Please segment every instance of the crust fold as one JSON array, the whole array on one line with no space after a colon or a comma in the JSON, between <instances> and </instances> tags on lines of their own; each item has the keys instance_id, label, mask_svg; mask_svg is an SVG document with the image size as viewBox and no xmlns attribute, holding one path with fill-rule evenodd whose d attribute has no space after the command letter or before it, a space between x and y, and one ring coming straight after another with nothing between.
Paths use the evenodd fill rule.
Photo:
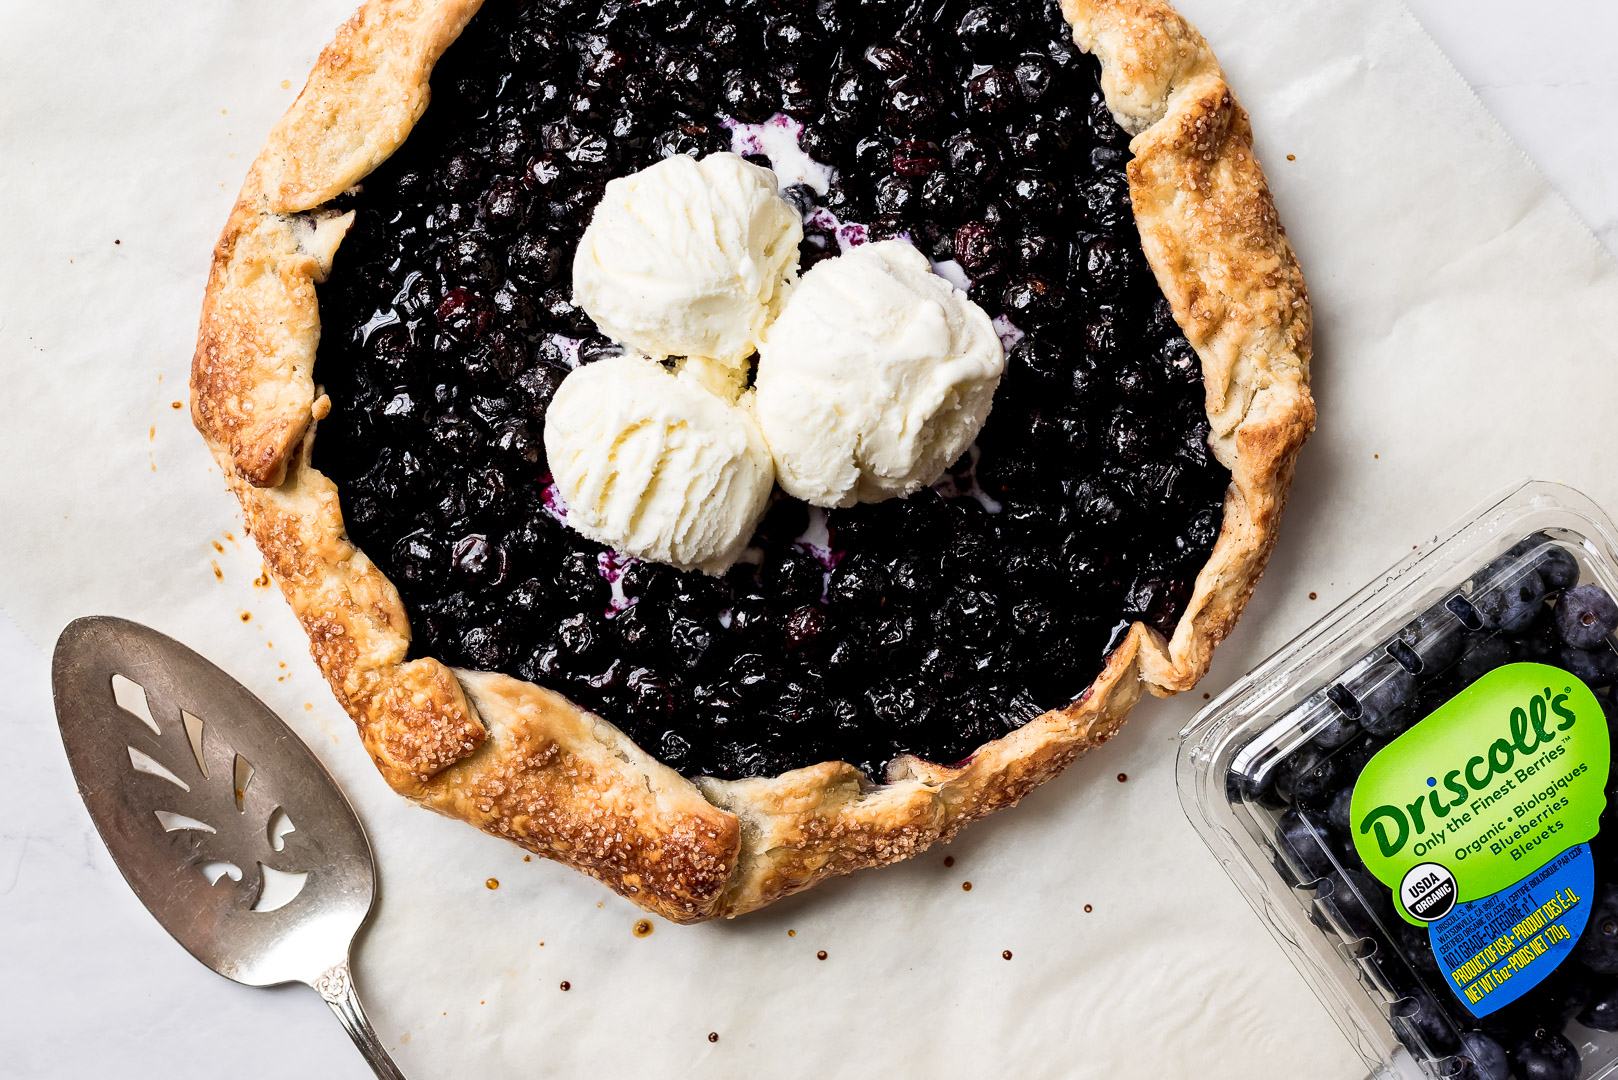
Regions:
<instances>
[{"instance_id":1,"label":"crust fold","mask_svg":"<svg viewBox=\"0 0 1618 1080\"><path fill-rule=\"evenodd\" d=\"M1063 0L1076 43L1100 56L1107 104L1134 138L1128 180L1144 251L1176 318L1202 361L1215 456L1231 471L1222 531L1171 641L1136 623L1086 693L949 767L903 756L877 785L845 763L823 763L776 777L692 783L656 761L610 724L543 688L495 674L455 671L427 658L407 661L410 629L396 589L346 537L335 485L308 464L314 423L330 406L311 381L320 323L313 285L324 279L347 223L322 208L397 150L426 107L432 66L479 6L479 0L367 0L328 48L252 169L215 252L192 370L192 413L240 501L250 532L310 637L312 654L391 787L417 802L590 874L646 909L680 923L739 915L836 875L909 857L1021 797L1115 733L1143 692L1164 696L1192 687L1243 609L1273 546L1298 450L1314 426L1309 377L1311 318L1307 291L1252 148L1251 128L1202 36L1162 0Z\"/></svg>"}]
</instances>

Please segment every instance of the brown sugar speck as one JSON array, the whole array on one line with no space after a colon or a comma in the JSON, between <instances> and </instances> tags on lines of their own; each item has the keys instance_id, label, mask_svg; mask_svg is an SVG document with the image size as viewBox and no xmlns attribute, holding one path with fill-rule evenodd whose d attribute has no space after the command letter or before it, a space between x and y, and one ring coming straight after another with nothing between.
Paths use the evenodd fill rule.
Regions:
<instances>
[{"instance_id":1,"label":"brown sugar speck","mask_svg":"<svg viewBox=\"0 0 1618 1080\"><path fill-rule=\"evenodd\" d=\"M306 712L312 711L313 706L311 702L306 702L303 707Z\"/></svg>"},{"instance_id":2,"label":"brown sugar speck","mask_svg":"<svg viewBox=\"0 0 1618 1080\"><path fill-rule=\"evenodd\" d=\"M1204 700L1211 700L1211 694L1206 692L1202 696Z\"/></svg>"},{"instance_id":3,"label":"brown sugar speck","mask_svg":"<svg viewBox=\"0 0 1618 1080\"><path fill-rule=\"evenodd\" d=\"M223 575L222 570L216 560L210 560L210 565L217 580L223 581Z\"/></svg>"},{"instance_id":4,"label":"brown sugar speck","mask_svg":"<svg viewBox=\"0 0 1618 1080\"><path fill-rule=\"evenodd\" d=\"M183 408L183 403L180 401L175 401L171 402L171 409L178 410Z\"/></svg>"},{"instance_id":5,"label":"brown sugar speck","mask_svg":"<svg viewBox=\"0 0 1618 1080\"><path fill-rule=\"evenodd\" d=\"M565 992L571 989L571 985L569 981L564 980L560 984L560 989Z\"/></svg>"},{"instance_id":6,"label":"brown sugar speck","mask_svg":"<svg viewBox=\"0 0 1618 1080\"><path fill-rule=\"evenodd\" d=\"M1285 158L1289 161L1296 161L1296 155L1292 154L1288 154Z\"/></svg>"},{"instance_id":7,"label":"brown sugar speck","mask_svg":"<svg viewBox=\"0 0 1618 1080\"><path fill-rule=\"evenodd\" d=\"M638 938L643 938L652 934L653 930L653 925L649 920L641 919L636 922L633 927L633 933Z\"/></svg>"},{"instance_id":8,"label":"brown sugar speck","mask_svg":"<svg viewBox=\"0 0 1618 1080\"><path fill-rule=\"evenodd\" d=\"M1117 776L1118 782L1122 783L1127 782L1128 777L1126 773L1120 772Z\"/></svg>"},{"instance_id":9,"label":"brown sugar speck","mask_svg":"<svg viewBox=\"0 0 1618 1080\"><path fill-rule=\"evenodd\" d=\"M1003 959L1007 960L1011 960L1014 954L1009 950L1003 950L1002 955Z\"/></svg>"},{"instance_id":10,"label":"brown sugar speck","mask_svg":"<svg viewBox=\"0 0 1618 1080\"><path fill-rule=\"evenodd\" d=\"M281 89L289 89L291 86L291 81L288 79L283 79L281 82Z\"/></svg>"},{"instance_id":11,"label":"brown sugar speck","mask_svg":"<svg viewBox=\"0 0 1618 1080\"><path fill-rule=\"evenodd\" d=\"M114 242L115 245L121 245L121 240L119 239L115 239Z\"/></svg>"},{"instance_id":12,"label":"brown sugar speck","mask_svg":"<svg viewBox=\"0 0 1618 1080\"><path fill-rule=\"evenodd\" d=\"M821 950L817 952L817 959L822 961L826 960L828 955L825 950Z\"/></svg>"},{"instance_id":13,"label":"brown sugar speck","mask_svg":"<svg viewBox=\"0 0 1618 1080\"><path fill-rule=\"evenodd\" d=\"M1379 459L1380 457L1379 453L1374 453L1372 458L1380 460Z\"/></svg>"},{"instance_id":14,"label":"brown sugar speck","mask_svg":"<svg viewBox=\"0 0 1618 1080\"><path fill-rule=\"evenodd\" d=\"M964 881L961 886L963 891L967 891L968 892L972 890L972 883L969 881Z\"/></svg>"},{"instance_id":15,"label":"brown sugar speck","mask_svg":"<svg viewBox=\"0 0 1618 1080\"><path fill-rule=\"evenodd\" d=\"M787 933L789 937L795 937L795 929L788 929Z\"/></svg>"},{"instance_id":16,"label":"brown sugar speck","mask_svg":"<svg viewBox=\"0 0 1618 1080\"><path fill-rule=\"evenodd\" d=\"M710 1032L707 1037L707 1040L711 1043L715 1043L720 1040L717 1032Z\"/></svg>"},{"instance_id":17,"label":"brown sugar speck","mask_svg":"<svg viewBox=\"0 0 1618 1080\"><path fill-rule=\"evenodd\" d=\"M1083 909L1085 913L1089 913L1093 912L1093 907L1089 904L1085 904Z\"/></svg>"},{"instance_id":18,"label":"brown sugar speck","mask_svg":"<svg viewBox=\"0 0 1618 1080\"><path fill-rule=\"evenodd\" d=\"M495 890L499 888L500 884L499 879L490 876L485 883L486 887L490 890Z\"/></svg>"},{"instance_id":19,"label":"brown sugar speck","mask_svg":"<svg viewBox=\"0 0 1618 1080\"><path fill-rule=\"evenodd\" d=\"M250 622L252 617L250 612L244 610L239 612L239 618L244 624Z\"/></svg>"},{"instance_id":20,"label":"brown sugar speck","mask_svg":"<svg viewBox=\"0 0 1618 1080\"><path fill-rule=\"evenodd\" d=\"M956 861L952 855L950 856L945 856L943 863L945 867L952 867Z\"/></svg>"},{"instance_id":21,"label":"brown sugar speck","mask_svg":"<svg viewBox=\"0 0 1618 1080\"><path fill-rule=\"evenodd\" d=\"M217 553L224 554L224 547L217 541L210 542Z\"/></svg>"},{"instance_id":22,"label":"brown sugar speck","mask_svg":"<svg viewBox=\"0 0 1618 1080\"><path fill-rule=\"evenodd\" d=\"M149 441L155 441L155 437L156 431L155 424L149 428Z\"/></svg>"},{"instance_id":23,"label":"brown sugar speck","mask_svg":"<svg viewBox=\"0 0 1618 1080\"><path fill-rule=\"evenodd\" d=\"M523 855L523 862L531 862L532 855Z\"/></svg>"}]
</instances>

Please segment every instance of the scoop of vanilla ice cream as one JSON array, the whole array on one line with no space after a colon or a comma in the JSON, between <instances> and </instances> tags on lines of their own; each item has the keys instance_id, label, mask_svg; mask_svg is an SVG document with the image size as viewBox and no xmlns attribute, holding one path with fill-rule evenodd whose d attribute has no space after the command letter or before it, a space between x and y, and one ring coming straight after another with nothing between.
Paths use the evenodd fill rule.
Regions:
<instances>
[{"instance_id":1,"label":"scoop of vanilla ice cream","mask_svg":"<svg viewBox=\"0 0 1618 1080\"><path fill-rule=\"evenodd\" d=\"M623 354L577 368L564 379L547 411L543 438L553 477L566 508L567 523L581 533L622 552L688 569L697 568L719 575L742 554L770 500L774 476L770 453L750 412L713 394L692 376L675 375L653 360Z\"/></svg>"},{"instance_id":2,"label":"scoop of vanilla ice cream","mask_svg":"<svg viewBox=\"0 0 1618 1080\"><path fill-rule=\"evenodd\" d=\"M784 491L817 506L840 507L905 495L931 484L970 446L988 416L1005 364L1004 350L987 314L948 282L930 272L929 260L907 242L891 241L863 246L816 265L803 277L762 343L756 378L756 413Z\"/></svg>"},{"instance_id":3,"label":"scoop of vanilla ice cream","mask_svg":"<svg viewBox=\"0 0 1618 1080\"><path fill-rule=\"evenodd\" d=\"M765 328L777 314L796 276L802 228L798 212L779 196L776 174L727 152L697 159L676 154L636 173L609 182L576 251L573 269L574 302L589 314L604 334L650 357L699 356L738 365L755 350Z\"/></svg>"}]
</instances>

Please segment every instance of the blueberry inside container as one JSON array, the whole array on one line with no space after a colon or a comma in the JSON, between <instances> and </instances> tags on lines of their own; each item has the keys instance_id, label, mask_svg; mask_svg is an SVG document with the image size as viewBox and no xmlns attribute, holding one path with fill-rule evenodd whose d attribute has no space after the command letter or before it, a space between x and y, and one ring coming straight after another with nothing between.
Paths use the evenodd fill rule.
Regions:
<instances>
[{"instance_id":1,"label":"blueberry inside container","mask_svg":"<svg viewBox=\"0 0 1618 1080\"><path fill-rule=\"evenodd\" d=\"M1380 576L1207 705L1183 732L1177 780L1188 817L1375 1074L1414 1078L1573 1080L1618 1075L1618 812L1611 812L1618 676L1618 532L1605 514L1577 490L1527 481L1492 499ZM1442 753L1460 712L1483 717L1492 692L1512 679L1544 690L1531 710L1495 709L1503 726L1498 749L1456 758L1457 768L1408 771L1415 796L1366 813L1379 778L1413 754ZM1456 904L1455 881L1439 862L1466 874L1503 873L1509 887ZM1390 884L1388 855L1412 861L1419 850L1441 851ZM1479 833L1498 800L1523 827ZM1489 925L1493 940L1477 949L1461 940L1457 927ZM1575 702L1584 702L1580 750L1570 754ZM1447 829L1458 847L1443 851Z\"/></svg>"}]
</instances>

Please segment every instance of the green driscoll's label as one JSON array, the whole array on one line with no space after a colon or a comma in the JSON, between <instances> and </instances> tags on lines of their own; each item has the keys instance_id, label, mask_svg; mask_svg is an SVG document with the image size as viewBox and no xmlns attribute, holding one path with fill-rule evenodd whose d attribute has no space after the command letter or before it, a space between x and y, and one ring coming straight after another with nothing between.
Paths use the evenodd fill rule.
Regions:
<instances>
[{"instance_id":1,"label":"green driscoll's label","mask_svg":"<svg viewBox=\"0 0 1618 1080\"><path fill-rule=\"evenodd\" d=\"M1354 786L1350 809L1354 845L1369 871L1391 890L1398 914L1414 925L1428 928L1430 942L1454 992L1475 1015L1484 1016L1530 990L1568 956L1586 921L1594 869L1587 844L1598 832L1610 762L1609 732L1601 706L1590 689L1572 674L1550 665L1519 663L1493 670L1393 741L1370 760Z\"/></svg>"}]
</instances>

